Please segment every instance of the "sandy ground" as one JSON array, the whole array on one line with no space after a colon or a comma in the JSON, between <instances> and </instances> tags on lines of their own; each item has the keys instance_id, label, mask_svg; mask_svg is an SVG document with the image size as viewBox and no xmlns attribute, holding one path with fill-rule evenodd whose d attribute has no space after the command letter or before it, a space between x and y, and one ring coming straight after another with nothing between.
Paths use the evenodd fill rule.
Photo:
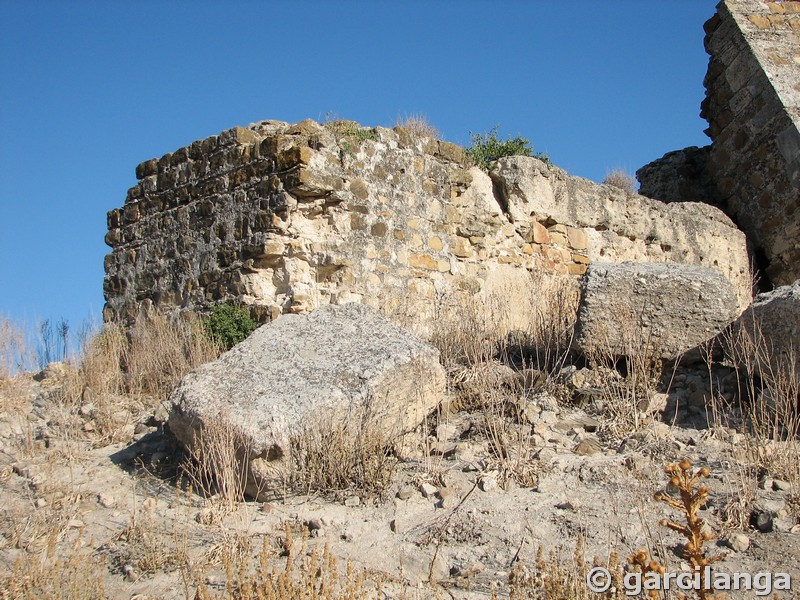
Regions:
<instances>
[{"instance_id":1,"label":"sandy ground","mask_svg":"<svg viewBox=\"0 0 800 600\"><path fill-rule=\"evenodd\" d=\"M794 588L800 590L800 531L792 486L745 470L741 437L729 430L711 430L652 421L624 440L599 439L584 412L565 407L539 411L528 426L538 434L535 455L527 459L529 486L505 480L481 427L481 414L457 413L439 422L438 452L411 452L399 462L392 487L381 501L343 493L338 499L278 494L272 502L237 502L227 514L177 479L180 450L164 428L131 422L131 441L100 446L91 431L79 430L65 437L48 405L49 385L26 378L11 409L0 414L0 572L10 573L19 557L27 555L48 564L80 553L105 579L106 594L114 598L194 598L196 581L202 581L213 594L225 591L226 575L221 558L225 553L254 556L265 546L274 565L285 565L286 529L292 533L294 551L326 546L342 566L348 560L385 581L386 597L398 597L403 588L410 598L489 598L493 587L501 598L508 595L509 572L518 564L534 565L538 548L568 564L580 536L585 542L585 557L606 560L613 551L623 558L642 547L660 556L671 572L687 568L680 555L682 537L658 524L662 518L681 519L665 503L653 501L653 493L666 487L663 464L685 458L710 469L710 499L701 514L722 538L709 544L712 552L728 553L714 568L722 572L785 572L791 574ZM762 528L724 529L725 513L747 494L753 494L747 509L763 512ZM754 598L753 591L730 597ZM311 530L304 543L302 529Z\"/></svg>"}]
</instances>

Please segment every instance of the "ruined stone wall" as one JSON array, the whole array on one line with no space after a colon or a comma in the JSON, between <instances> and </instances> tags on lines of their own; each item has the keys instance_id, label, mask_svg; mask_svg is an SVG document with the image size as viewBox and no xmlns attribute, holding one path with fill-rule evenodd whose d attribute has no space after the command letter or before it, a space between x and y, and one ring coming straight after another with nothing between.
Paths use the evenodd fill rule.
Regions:
<instances>
[{"instance_id":1,"label":"ruined stone wall","mask_svg":"<svg viewBox=\"0 0 800 600\"><path fill-rule=\"evenodd\" d=\"M721 199L715 183L709 171L709 163L711 150L710 146L699 147L693 146L681 150L669 152L662 157L636 170L636 176L640 184L639 193L644 196L666 202L681 202L690 201L707 203L724 209L724 204Z\"/></svg>"},{"instance_id":2,"label":"ruined stone wall","mask_svg":"<svg viewBox=\"0 0 800 600\"><path fill-rule=\"evenodd\" d=\"M324 304L362 302L390 314L428 321L458 297L495 299L514 322L508 327L525 327L531 297L540 292L530 273L549 273L574 282L591 261L630 260L710 265L738 284L747 268L744 237L722 213L710 207L673 207L568 175L563 171L533 158L502 159L490 175L468 164L460 147L401 129L363 128L349 121L322 125L307 120L293 125L268 120L243 128L235 128L137 166L138 184L129 190L124 206L109 212L107 242L112 249L105 262L105 320L129 321L150 308L201 311L218 302L244 303L261 322L287 312L302 313Z\"/></svg>"},{"instance_id":3,"label":"ruined stone wall","mask_svg":"<svg viewBox=\"0 0 800 600\"><path fill-rule=\"evenodd\" d=\"M107 242L114 249L106 258L106 320L130 320L149 307L201 310L221 301L251 305L255 317L265 321L285 312L305 312L321 304L359 301L388 312L403 311L432 313L436 301L453 293L503 293L502 287L525 286L527 271L539 269L559 274L580 274L586 270L586 240L580 231L569 231L569 238L549 236L545 226L521 236L502 214L487 174L466 164L462 149L454 144L414 136L404 130L366 129L349 122L326 127L308 120L294 125L266 121L247 128L236 128L137 166L138 184L129 190L124 207L109 212Z\"/></svg>"},{"instance_id":4,"label":"ruined stone wall","mask_svg":"<svg viewBox=\"0 0 800 600\"><path fill-rule=\"evenodd\" d=\"M800 111L800 2L764 2L760 0L725 0L717 6L717 14L706 23L706 48L711 57L705 83L707 91L701 114L709 121L708 133L713 140L709 168L728 211L767 260L766 271L775 286L789 283L800 278L800 135L797 128Z\"/></svg>"}]
</instances>

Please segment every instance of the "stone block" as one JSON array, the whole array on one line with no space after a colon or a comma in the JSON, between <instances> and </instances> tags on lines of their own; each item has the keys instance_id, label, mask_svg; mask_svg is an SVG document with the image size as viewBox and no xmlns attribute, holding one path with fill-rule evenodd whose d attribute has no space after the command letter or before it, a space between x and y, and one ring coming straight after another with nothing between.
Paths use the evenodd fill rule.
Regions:
<instances>
[{"instance_id":1,"label":"stone block","mask_svg":"<svg viewBox=\"0 0 800 600\"><path fill-rule=\"evenodd\" d=\"M739 332L745 333L749 339L758 341L762 349L751 357L758 370L766 369L768 373L800 373L800 309L800 279L789 285L780 287L770 292L759 294L751 305L737 320L733 327L734 340Z\"/></svg>"},{"instance_id":2,"label":"stone block","mask_svg":"<svg viewBox=\"0 0 800 600\"><path fill-rule=\"evenodd\" d=\"M624 356L639 355L672 359L712 338L735 319L739 313L734 286L715 269L666 263L630 263L610 264L596 263L589 266L582 282L582 302L579 310L576 340L579 348L586 353L598 351Z\"/></svg>"},{"instance_id":3,"label":"stone block","mask_svg":"<svg viewBox=\"0 0 800 600\"><path fill-rule=\"evenodd\" d=\"M460 236L455 236L451 238L450 245L450 250L456 257L463 258L469 258L472 254L472 247L470 241Z\"/></svg>"},{"instance_id":4,"label":"stone block","mask_svg":"<svg viewBox=\"0 0 800 600\"><path fill-rule=\"evenodd\" d=\"M152 175L156 175L158 172L158 159L150 159L150 160L140 163L136 168L135 176L139 180L143 179L148 176Z\"/></svg>"},{"instance_id":5,"label":"stone block","mask_svg":"<svg viewBox=\"0 0 800 600\"><path fill-rule=\"evenodd\" d=\"M279 170L285 170L300 165L308 165L311 161L314 151L310 148L306 146L293 146L281 152L276 156L277 166Z\"/></svg>"},{"instance_id":6,"label":"stone block","mask_svg":"<svg viewBox=\"0 0 800 600\"><path fill-rule=\"evenodd\" d=\"M170 396L169 427L181 443L190 448L194 448L211 423L221 422L233 429L237 455L248 459L246 477L248 494L256 498L280 485L288 467L290 437L308 427L326 427L335 424L356 434L365 428L372 428L391 439L416 428L443 398L445 378L436 349L382 317L374 310L360 304L346 304L341 306L327 305L304 316L284 315L255 331L251 336L215 361L199 368L184 378Z\"/></svg>"},{"instance_id":7,"label":"stone block","mask_svg":"<svg viewBox=\"0 0 800 600\"><path fill-rule=\"evenodd\" d=\"M413 268L420 268L428 270L438 270L438 263L434 258L427 254L419 254L413 253L409 256L408 265Z\"/></svg>"},{"instance_id":8,"label":"stone block","mask_svg":"<svg viewBox=\"0 0 800 600\"><path fill-rule=\"evenodd\" d=\"M536 221L531 221L531 241L537 244L548 244L551 242L549 233L546 227L540 223Z\"/></svg>"},{"instance_id":9,"label":"stone block","mask_svg":"<svg viewBox=\"0 0 800 600\"><path fill-rule=\"evenodd\" d=\"M589 257L584 254L578 253L573 252L570 257L573 262L580 264L589 264Z\"/></svg>"},{"instance_id":10,"label":"stone block","mask_svg":"<svg viewBox=\"0 0 800 600\"><path fill-rule=\"evenodd\" d=\"M556 231L550 231L550 237L551 243L557 246L566 247L567 245L567 237L564 233Z\"/></svg>"},{"instance_id":11,"label":"stone block","mask_svg":"<svg viewBox=\"0 0 800 600\"><path fill-rule=\"evenodd\" d=\"M573 263L568 265L568 270L570 275L583 275L588 270L588 265L582 264Z\"/></svg>"},{"instance_id":12,"label":"stone block","mask_svg":"<svg viewBox=\"0 0 800 600\"><path fill-rule=\"evenodd\" d=\"M754 26L760 29L767 29L771 28L772 24L770 20L767 16L759 15L750 15L746 17Z\"/></svg>"},{"instance_id":13,"label":"stone block","mask_svg":"<svg viewBox=\"0 0 800 600\"><path fill-rule=\"evenodd\" d=\"M569 247L575 250L584 250L588 248L588 238L585 232L579 228L569 227L567 230L567 238Z\"/></svg>"}]
</instances>

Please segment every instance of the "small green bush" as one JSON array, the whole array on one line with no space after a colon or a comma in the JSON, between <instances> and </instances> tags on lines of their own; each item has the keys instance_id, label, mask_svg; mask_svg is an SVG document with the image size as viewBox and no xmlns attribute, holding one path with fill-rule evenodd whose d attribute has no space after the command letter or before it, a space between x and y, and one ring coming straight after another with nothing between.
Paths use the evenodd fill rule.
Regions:
<instances>
[{"instance_id":1,"label":"small green bush","mask_svg":"<svg viewBox=\"0 0 800 600\"><path fill-rule=\"evenodd\" d=\"M219 345L222 349L227 350L247 338L259 325L251 319L246 309L229 304L221 304L213 307L210 318L205 323L206 331L213 342Z\"/></svg>"},{"instance_id":2,"label":"small green bush","mask_svg":"<svg viewBox=\"0 0 800 600\"><path fill-rule=\"evenodd\" d=\"M534 156L532 147L529 140L518 136L514 138L510 137L504 141L498 138L498 126L495 126L492 130L484 134L474 134L470 131L471 142L470 146L466 151L467 156L478 166L488 171L491 163L499 158L507 156ZM549 163L549 156L538 152L535 156L541 160Z\"/></svg>"}]
</instances>

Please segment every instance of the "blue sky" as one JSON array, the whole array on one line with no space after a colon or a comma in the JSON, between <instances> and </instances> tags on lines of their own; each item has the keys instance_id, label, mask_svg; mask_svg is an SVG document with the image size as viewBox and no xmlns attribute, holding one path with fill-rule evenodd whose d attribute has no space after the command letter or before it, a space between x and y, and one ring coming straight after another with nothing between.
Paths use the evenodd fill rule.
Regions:
<instances>
[{"instance_id":1,"label":"blue sky","mask_svg":"<svg viewBox=\"0 0 800 600\"><path fill-rule=\"evenodd\" d=\"M122 205L137 164L233 126L264 119L295 121L334 114L370 125L392 126L399 116L424 113L448 140L467 145L470 132L484 132L499 124L501 135L523 135L570 173L600 181L610 169L634 170L671 150L708 143L699 111L708 59L703 48L703 23L714 14L715 0L430 1L394 2L375 0L332 2L74 1L0 0L0 314L18 321L66 318L74 327L101 310L106 211Z\"/></svg>"}]
</instances>

